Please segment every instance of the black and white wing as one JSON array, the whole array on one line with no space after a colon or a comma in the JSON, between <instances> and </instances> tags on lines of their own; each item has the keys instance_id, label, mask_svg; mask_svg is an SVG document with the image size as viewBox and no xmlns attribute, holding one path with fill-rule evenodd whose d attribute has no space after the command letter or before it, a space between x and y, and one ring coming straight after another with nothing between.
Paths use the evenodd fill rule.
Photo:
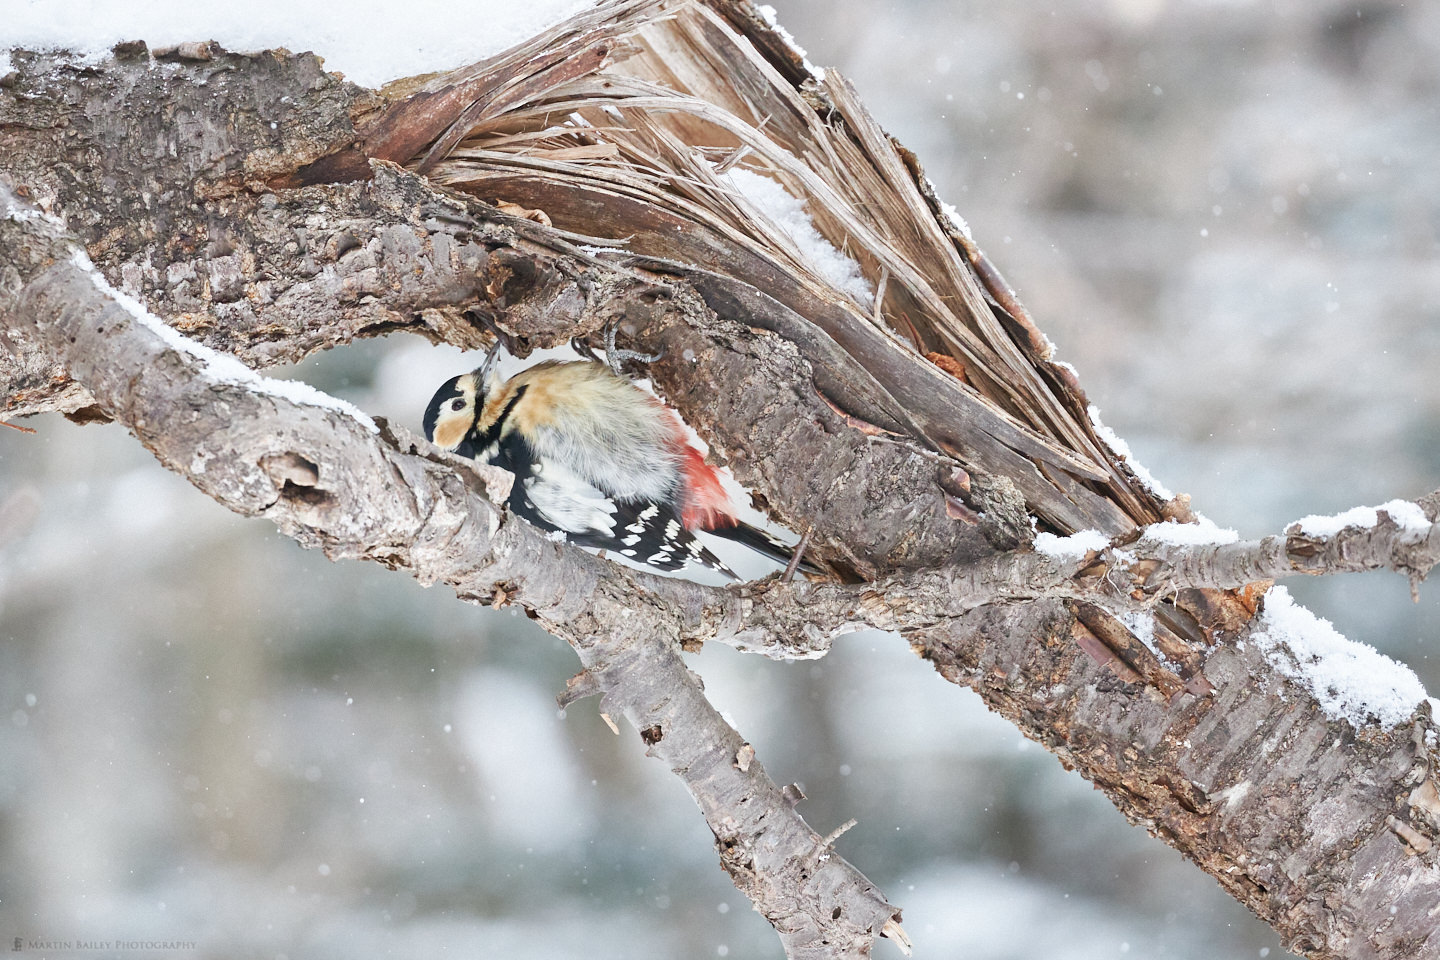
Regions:
<instances>
[{"instance_id":1,"label":"black and white wing","mask_svg":"<svg viewBox=\"0 0 1440 960\"><path fill-rule=\"evenodd\" d=\"M617 553L636 562L664 571L674 571L694 562L738 579L736 575L686 528L670 504L643 500L620 500L609 495L555 460L535 456L519 434L512 434L501 443L492 463L514 473L517 478L508 502L511 511L544 530L561 533L570 542Z\"/></svg>"}]
</instances>

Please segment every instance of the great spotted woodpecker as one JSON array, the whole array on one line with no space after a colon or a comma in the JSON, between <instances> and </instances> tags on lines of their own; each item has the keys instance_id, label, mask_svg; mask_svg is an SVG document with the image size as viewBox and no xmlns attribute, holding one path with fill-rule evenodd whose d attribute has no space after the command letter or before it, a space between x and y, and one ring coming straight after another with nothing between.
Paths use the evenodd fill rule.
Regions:
<instances>
[{"instance_id":1,"label":"great spotted woodpecker","mask_svg":"<svg viewBox=\"0 0 1440 960\"><path fill-rule=\"evenodd\" d=\"M481 368L446 381L432 397L423 419L426 437L441 448L502 467L517 477L508 501L509 510L544 530L561 532L570 542L618 553L642 564L670 572L694 561L738 580L738 576L691 533L699 529L744 545L783 564L792 557L787 545L738 519L716 471L690 443L678 417L662 403L596 361L541 362L505 380L491 374L494 350Z\"/></svg>"}]
</instances>

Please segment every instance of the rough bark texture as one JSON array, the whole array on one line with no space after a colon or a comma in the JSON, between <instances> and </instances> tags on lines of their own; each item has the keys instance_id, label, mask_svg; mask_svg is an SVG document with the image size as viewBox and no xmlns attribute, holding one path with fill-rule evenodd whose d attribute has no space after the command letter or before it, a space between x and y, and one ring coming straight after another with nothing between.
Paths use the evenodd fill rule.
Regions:
<instances>
[{"instance_id":1,"label":"rough bark texture","mask_svg":"<svg viewBox=\"0 0 1440 960\"><path fill-rule=\"evenodd\" d=\"M1391 521L1314 538L1296 530L1256 543L1182 549L1135 538L1162 508L1092 436L1078 387L1046 359L1045 341L970 240L944 221L912 158L879 133L839 78L816 84L747 5L634 2L605 6L507 56L380 96L334 80L307 57L223 54L151 65L141 47L91 68L26 54L0 89L0 169L41 206L63 216L107 277L185 334L260 367L362 336L406 330L472 347L499 333L520 353L623 321L630 337L667 348L653 379L776 516L814 534L815 557L855 583L764 583L728 592L633 574L547 540L485 499L500 477L328 408L298 405L253 382L219 382L113 303L69 255L54 226L17 203L0 212L0 387L10 417L50 409L120 420L167 465L232 510L272 519L289 535L334 557L371 558L481 602L516 603L575 647L587 669L572 691L604 693L687 783L716 835L722 863L798 956L862 956L896 910L806 827L733 730L717 720L673 646L715 638L774 656L820 656L836 633L867 624L901 631L919 652L1099 785L1124 813L1185 853L1310 957L1440 957L1431 909L1440 898L1437 733L1427 704L1394 729L1332 719L1247 638L1267 580L1288 574L1386 568L1421 577L1440 555L1440 534L1412 535ZM754 116L770 117L778 144L822 172L783 168L788 185L828 212L816 222L840 240L864 234L860 257L883 293L873 315L829 292L799 264L680 186L714 174L687 152L685 134L716 150L715 129L759 152ZM620 172L548 157L549 168L524 170L507 147L608 83L627 113L624 150L656 150L676 179L621 206L594 198L638 189ZM1117 545L1065 562L1028 551L1030 513L1061 532L1094 525ZM615 235L653 223L688 224L690 245L617 245L596 226L616 216ZM411 165L487 200L548 205L556 227L505 214L396 165ZM1139 608L1155 610L1157 656L1114 619ZM894 203L860 204L834 171ZM856 213L880 208L919 240Z\"/></svg>"},{"instance_id":2,"label":"rough bark texture","mask_svg":"<svg viewBox=\"0 0 1440 960\"><path fill-rule=\"evenodd\" d=\"M1309 957L1390 958L1440 956L1432 912L1440 891L1433 844L1440 808L1435 799L1436 728L1427 703L1412 722L1389 731L1373 726L1358 730L1325 717L1308 693L1280 677L1255 645L1220 644L1204 659L1204 675L1214 695L1166 697L1121 664L1084 652L1072 639L1073 617L1062 603L1048 601L1021 608L988 607L911 638L915 648L950 680L974 687L991 706L1103 789L1126 817L1185 852L1229 892L1286 936L1286 948Z\"/></svg>"},{"instance_id":3,"label":"rough bark texture","mask_svg":"<svg viewBox=\"0 0 1440 960\"><path fill-rule=\"evenodd\" d=\"M648 593L627 571L573 549L562 549L525 523L492 507L484 495L496 472L432 453L423 441L376 429L343 411L300 403L256 389L260 382L225 382L194 355L177 351L115 301L83 263L77 263L57 224L13 203L13 195L0 187L0 325L29 332L37 345L61 359L107 413L128 426L162 463L235 512L269 519L304 545L321 547L331 559L362 558L409 570L424 583L448 582L461 598L501 604L522 597L531 616L573 645L587 669L577 684L580 693L597 693L634 724L650 751L680 774L715 834L722 864L780 934L791 957L862 957L899 911L804 822L743 741L704 698L701 685L680 660L675 612L686 604ZM681 596L695 585L674 584ZM663 589L671 581L646 578Z\"/></svg>"}]
</instances>

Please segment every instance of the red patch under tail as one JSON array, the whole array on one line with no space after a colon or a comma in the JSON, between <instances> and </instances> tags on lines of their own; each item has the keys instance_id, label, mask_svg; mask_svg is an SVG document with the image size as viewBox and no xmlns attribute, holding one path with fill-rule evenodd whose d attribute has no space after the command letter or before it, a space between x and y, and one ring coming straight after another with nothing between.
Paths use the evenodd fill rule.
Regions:
<instances>
[{"instance_id":1,"label":"red patch under tail","mask_svg":"<svg viewBox=\"0 0 1440 960\"><path fill-rule=\"evenodd\" d=\"M692 530L734 526L737 522L733 507L722 486L717 472L690 443L677 417L672 441L680 458L680 467L684 485L682 500L681 520L686 528Z\"/></svg>"}]
</instances>

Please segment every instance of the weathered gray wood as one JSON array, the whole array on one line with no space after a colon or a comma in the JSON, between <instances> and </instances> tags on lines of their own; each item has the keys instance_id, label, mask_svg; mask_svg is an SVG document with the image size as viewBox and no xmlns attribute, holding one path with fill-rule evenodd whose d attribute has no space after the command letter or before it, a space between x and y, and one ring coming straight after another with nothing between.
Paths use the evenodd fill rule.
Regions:
<instances>
[{"instance_id":1,"label":"weathered gray wood","mask_svg":"<svg viewBox=\"0 0 1440 960\"><path fill-rule=\"evenodd\" d=\"M221 375L192 349L179 351L115 300L53 222L0 188L0 329L24 329L168 467L231 510L271 520L285 533L333 558L364 558L409 571L424 583L448 582L462 598L500 604L519 598L547 629L571 643L588 672L587 686L638 729L648 750L681 776L715 834L722 865L777 930L790 958L868 957L871 943L899 914L877 890L806 824L742 739L704 698L699 681L680 660L676 614L706 592L692 584L640 575L554 543L528 524L493 507L484 495L496 472L436 453L428 443L372 426L348 412L276 395L253 375ZM672 595L650 598L642 582Z\"/></svg>"},{"instance_id":2,"label":"weathered gray wood","mask_svg":"<svg viewBox=\"0 0 1440 960\"><path fill-rule=\"evenodd\" d=\"M507 216L373 159L404 141L393 102L333 81L305 58L218 54L210 61L150 65L125 58L80 70L56 58L21 56L12 85L0 89L0 165L73 225L113 284L135 291L172 325L255 366L398 328L473 346L490 324L524 347L565 340L619 316L671 346L656 381L782 518L816 530L817 555L874 583L758 585L732 593L633 575L548 542L484 501L488 477L393 431L372 434L340 413L287 403L244 385L215 385L94 296L57 248L34 243L35 220L0 218L0 302L9 359L0 358L0 389L11 413L92 405L127 424L167 465L234 510L272 518L303 544L410 569L473 600L515 602L575 645L593 677L605 676L617 705L684 776L710 818L725 818L742 790L773 804L775 788L711 720L672 644L719 639L775 656L818 656L835 633L864 624L899 630L950 679L975 687L989 704L1095 781L1125 813L1177 846L1312 957L1440 957L1430 909L1439 899L1434 725L1426 709L1393 730L1326 718L1314 698L1245 646L1255 595L1214 592L1284 575L1386 567L1414 576L1435 563L1434 533L1419 541L1386 524L1321 538L1291 535L1210 549L1136 546L1064 564L1021 550L1029 529L1005 488L1023 487L1031 510L1059 518L1096 489L1025 463L968 476L921 437L867 433L854 398L891 413L883 427L911 427L903 365L882 373L829 330L783 340L817 317L767 309L761 291L728 288L744 317L716 316L721 300L697 263L675 268L584 252L558 231ZM795 881L817 839L790 811L777 861L766 859L754 824L720 822L722 861L799 954L833 933L833 955L862 955L889 908L856 873L844 873L838 900ZM1011 387L1056 386L1025 435L1068 436L1074 457L1086 446L1055 419L1078 404L974 253L965 253L1024 341L993 348L1006 363L1035 362ZM1166 664L1113 628L1112 613L1159 601ZM461 112L480 70L429 85L421 130L449 130L440 101ZM1152 507L1112 461L1111 508L1131 520ZM884 140L869 132L862 149L890 164ZM816 480L797 479L793 464L827 463ZM562 41L585 51L592 20ZM658 695L683 690L681 715ZM866 373L851 377L832 344ZM630 4L637 17L665 6ZM29 281L54 268L42 291Z\"/></svg>"},{"instance_id":3,"label":"weathered gray wood","mask_svg":"<svg viewBox=\"0 0 1440 960\"><path fill-rule=\"evenodd\" d=\"M505 332L521 349L567 342L655 298L642 290L650 283L619 266L599 262L562 236L463 196L447 193L388 164L376 164L370 180L270 191L258 182L235 183L233 170L253 167L252 152L275 164L269 106L290 97L286 110L312 119L300 124L327 132L315 148L333 146L331 114L372 108L368 93L329 81L310 99L303 92L315 83L313 58L252 57L216 52L215 59L152 72L143 60L121 59L106 66L115 76L99 82L58 55L20 55L14 85L0 92L0 131L15 118L0 164L40 202L63 211L115 285L132 293L189 336L257 367L300 359L313 351L358 337L405 331L472 348L488 342L487 324ZM784 521L814 529L814 550L865 576L977 554L988 548L980 530L945 520L945 493L933 481L940 464L913 441L877 447L859 433L834 437L842 421L806 388L770 408L779 423L821 423L835 471L797 473L770 498L770 506ZM0 394L10 417L54 408L74 413L91 402L53 361L21 340L0 356ZM154 104L185 82L211 90L219 77L243 90L238 109L210 99L211 116L183 97L192 121L217 124L222 132L165 145L162 156L152 157ZM802 436L766 444L766 460L733 460L741 479L752 483L751 470L810 461L818 452ZM166 195L163 216L90 190L86 179L58 173L104 156L97 173L121 196ZM707 310L699 298L675 296L660 300L674 326L696 325ZM749 428L742 419L695 423L722 446ZM65 137L96 102L118 116L96 130ZM887 496L872 496L857 482L835 483L839 472L885 481ZM297 166L315 151L292 149L286 154ZM808 378L808 369L791 363L786 376ZM914 523L916 511L942 522ZM213 143L226 145L223 161L214 155Z\"/></svg>"},{"instance_id":4,"label":"weathered gray wood","mask_svg":"<svg viewBox=\"0 0 1440 960\"><path fill-rule=\"evenodd\" d=\"M1438 957L1440 942L1433 914L1440 893L1434 843L1440 808L1435 801L1437 729L1427 703L1415 720L1391 730L1328 721L1305 691L1280 678L1254 645L1220 644L1205 657L1204 675L1216 691L1212 698L1183 694L1171 699L1071 643L1073 619L1061 603L1047 601L1023 607L990 606L911 638L916 650L953 682L973 686L995 710L1101 788L1128 819L1181 850L1282 935L1287 950L1309 957L1366 960Z\"/></svg>"}]
</instances>

